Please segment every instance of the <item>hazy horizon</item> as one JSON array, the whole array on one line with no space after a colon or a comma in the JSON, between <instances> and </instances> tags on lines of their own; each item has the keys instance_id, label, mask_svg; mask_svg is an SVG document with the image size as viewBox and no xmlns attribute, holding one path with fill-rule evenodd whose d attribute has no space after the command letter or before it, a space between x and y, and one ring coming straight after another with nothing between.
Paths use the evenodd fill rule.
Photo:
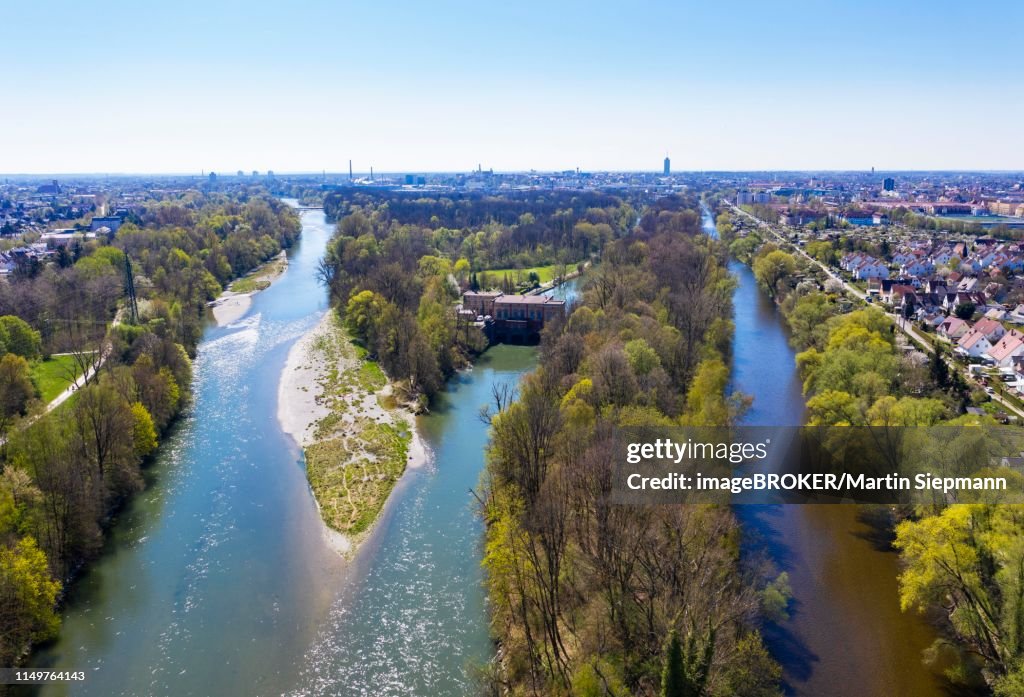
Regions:
<instances>
[{"instance_id":1,"label":"hazy horizon","mask_svg":"<svg viewBox=\"0 0 1024 697\"><path fill-rule=\"evenodd\" d=\"M951 168L919 169L851 169L831 168L795 169L725 169L713 168L697 170L689 169L678 169L672 166L672 175L729 174L876 174L912 175L927 174L1024 174L1024 168L1014 169ZM199 179L206 177L213 173L219 177L238 178L236 168L231 170L171 171L110 171L0 172L0 177L14 178L107 177L193 177ZM475 173L477 169L418 169L407 168L392 170L373 170L374 178L409 174L426 175L454 175ZM267 175L269 170L276 177L348 177L348 170L280 170L272 168L257 171L260 177ZM558 174L575 168L566 167L550 169L533 168L527 169L493 169L493 174L499 175L546 174ZM579 169L582 174L662 174L661 170L653 167L648 169ZM369 170L353 169L353 178L369 177ZM251 171L243 170L243 178L252 178Z\"/></svg>"}]
</instances>

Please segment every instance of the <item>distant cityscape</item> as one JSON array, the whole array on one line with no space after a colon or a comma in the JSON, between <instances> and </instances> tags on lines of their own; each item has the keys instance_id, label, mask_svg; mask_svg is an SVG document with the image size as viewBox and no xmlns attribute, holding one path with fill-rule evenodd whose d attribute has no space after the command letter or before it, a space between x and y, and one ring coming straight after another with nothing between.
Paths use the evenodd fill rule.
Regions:
<instances>
[{"instance_id":1,"label":"distant cityscape","mask_svg":"<svg viewBox=\"0 0 1024 697\"><path fill-rule=\"evenodd\" d=\"M405 173L355 172L349 162L347 171L276 175L272 170L228 173L206 172L196 175L7 175L0 184L0 237L9 240L0 250L0 273L9 273L19 257L44 257L73 242L113 232L147 202L177 196L191 190L214 191L256 186L276 195L292 196L316 205L326 192L348 188L470 195L545 190L569 190L635 193L656 198L689 189L720 192L738 206L767 206L783 225L800 226L837 223L869 227L888 226L895 210L930 217L959 229L1024 228L1024 174L1017 172L672 172L670 158L665 156L661 172L582 171L578 168L555 171L497 172L478 165L475 170L453 173L423 172Z\"/></svg>"}]
</instances>

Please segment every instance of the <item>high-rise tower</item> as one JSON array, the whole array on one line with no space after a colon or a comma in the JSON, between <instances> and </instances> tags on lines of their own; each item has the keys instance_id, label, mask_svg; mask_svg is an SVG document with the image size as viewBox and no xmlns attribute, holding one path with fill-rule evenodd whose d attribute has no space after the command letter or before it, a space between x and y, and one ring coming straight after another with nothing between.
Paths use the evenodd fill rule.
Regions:
<instances>
[{"instance_id":1,"label":"high-rise tower","mask_svg":"<svg viewBox=\"0 0 1024 697\"><path fill-rule=\"evenodd\" d=\"M667 155L664 159L664 167L663 172L666 176L670 175L670 159Z\"/></svg>"}]
</instances>

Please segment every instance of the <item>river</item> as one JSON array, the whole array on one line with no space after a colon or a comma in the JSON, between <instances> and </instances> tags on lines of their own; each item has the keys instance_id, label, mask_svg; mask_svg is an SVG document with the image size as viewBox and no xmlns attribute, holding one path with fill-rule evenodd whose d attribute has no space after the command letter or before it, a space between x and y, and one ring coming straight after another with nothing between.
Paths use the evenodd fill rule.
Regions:
<instances>
[{"instance_id":1,"label":"river","mask_svg":"<svg viewBox=\"0 0 1024 697\"><path fill-rule=\"evenodd\" d=\"M474 671L492 657L480 560L482 528L470 490L479 483L488 432L476 415L497 382L515 382L536 364L536 348L497 345L453 380L430 414L419 418L419 426L433 456L426 467L406 472L386 506L379 523L352 563L344 563L324 545L319 518L305 479L300 449L281 432L276 417L277 383L289 347L326 311L325 294L315 281L315 266L331 233L321 211L303 212L303 239L289 252L290 268L272 287L256 296L248 315L231 326L206 330L195 364L194 404L165 441L147 475L149 487L130 504L113 527L104 553L73 587L59 640L36 655L32 665L88 672L76 695L463 695L471 690ZM789 572L795 596L791 621L765 632L771 649L784 665L791 693L802 695L948 695L919 657L934 635L921 618L899 612L896 591L897 558L881 547L854 507L738 507L752 545L765 545L780 568ZM791 350L776 308L760 293L748 268L732 264L739 281L735 294L736 332L733 385L755 399L745 421L753 425L795 425L802 420L803 402ZM572 298L578 285L575 281L555 293ZM66 688L46 687L42 695L65 694Z\"/></svg>"},{"instance_id":2,"label":"river","mask_svg":"<svg viewBox=\"0 0 1024 697\"><path fill-rule=\"evenodd\" d=\"M454 376L427 415L418 418L418 427L432 453L428 468L408 471L389 502L384 517L359 553L350 579L305 660L306 670L294 695L344 695L460 697L474 693L474 674L493 658L481 564L483 527L471 488L477 488L484 466L488 430L479 417L479 409L492 401L492 384L514 384L536 366L536 347L497 345L487 350L470 369ZM578 294L579 278L547 293L570 301Z\"/></svg>"},{"instance_id":3,"label":"river","mask_svg":"<svg viewBox=\"0 0 1024 697\"><path fill-rule=\"evenodd\" d=\"M283 694L464 695L471 691L474 671L492 658L480 556L483 529L470 490L478 485L484 464L487 429L478 418L479 407L490 402L492 383L515 382L536 365L536 347L497 346L484 353L471 369L458 374L419 426L433 458L426 467L405 473L372 533L351 563L344 563L323 543L321 524L306 481L301 452L279 427L276 416L278 378L290 346L326 312L325 292L315 281L315 268L332 230L321 211L305 211L301 240L289 253L289 267L281 279L256 296L245 318L225 328L207 328L194 365L194 403L164 443L147 473L148 488L129 505L112 528L105 552L73 586L59 640L35 655L33 666L86 671L87 680L72 690L79 695L279 695ZM577 293L575 280L552 293L568 299ZM44 695L68 694L68 687L50 686L37 691Z\"/></svg>"},{"instance_id":4,"label":"river","mask_svg":"<svg viewBox=\"0 0 1024 697\"><path fill-rule=\"evenodd\" d=\"M302 239L288 253L290 268L270 288L256 295L246 318L224 328L208 327L194 363L194 403L162 444L147 473L148 487L118 516L102 555L72 587L58 642L34 657L34 665L86 671L86 681L72 692L82 695L277 695L296 683L298 666L335 594L329 580L341 573L342 563L323 543L319 519L305 479L300 450L279 428L276 415L278 380L290 345L316 322L326 309L325 293L315 280L315 268L332 230L320 211L304 212ZM65 687L48 687L42 694L64 694Z\"/></svg>"},{"instance_id":5,"label":"river","mask_svg":"<svg viewBox=\"0 0 1024 697\"><path fill-rule=\"evenodd\" d=\"M951 687L922 662L922 653L936 638L935 630L918 615L900 611L897 586L898 558L887 546L887 541L867 519L869 508L849 505L793 505L759 506L746 505L735 508L746 530L748 554L766 551L779 569L788 572L794 595L788 622L766 628L765 637L771 652L783 664L788 694L804 696L855 697L892 695L949 696ZM735 327L732 386L755 399L742 421L751 426L798 426L803 422L804 406L801 385L782 316L768 297L760 290L749 267L734 261L728 266L739 282L733 296ZM717 236L712 216L704 211L704 229L709 235Z\"/></svg>"}]
</instances>

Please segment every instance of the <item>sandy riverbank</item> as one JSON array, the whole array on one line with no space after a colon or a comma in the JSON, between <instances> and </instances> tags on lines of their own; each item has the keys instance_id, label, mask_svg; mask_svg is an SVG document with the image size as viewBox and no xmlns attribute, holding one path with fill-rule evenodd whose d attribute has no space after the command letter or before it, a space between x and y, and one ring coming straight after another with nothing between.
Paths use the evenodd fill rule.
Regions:
<instances>
[{"instance_id":1,"label":"sandy riverbank","mask_svg":"<svg viewBox=\"0 0 1024 697\"><path fill-rule=\"evenodd\" d=\"M248 274L232 282L227 289L210 304L214 318L219 327L233 323L246 314L252 304L252 296L268 287L284 273L288 266L287 253L283 250L275 258L261 265ZM232 290L241 287L244 291Z\"/></svg>"},{"instance_id":2,"label":"sandy riverbank","mask_svg":"<svg viewBox=\"0 0 1024 697\"><path fill-rule=\"evenodd\" d=\"M420 467L427 461L428 452L416 428L415 417L405 409L384 407L381 402L390 394L390 383L379 390L367 389L367 383L358 377L364 372L366 364L358 358L338 325L332 312L328 312L316 325L296 342L289 352L279 384L278 417L281 426L307 454L307 467L312 466L311 456L315 454L316 471L311 473L311 484L324 524L324 538L338 554L349 556L370 529L366 527L353 536L341 532L327 522L344 525L351 510L359 507L351 503L353 485L344 485L341 493L337 483L341 470L347 467L370 468L388 458L388 453L379 452L373 440L381 427L402 429L411 434L404 448L405 458L404 467ZM375 472L360 475L355 482L388 478L392 487L401 473L392 471L390 476ZM381 509L390 490L373 492L366 506ZM339 507L336 499L344 494L349 500Z\"/></svg>"}]
</instances>

